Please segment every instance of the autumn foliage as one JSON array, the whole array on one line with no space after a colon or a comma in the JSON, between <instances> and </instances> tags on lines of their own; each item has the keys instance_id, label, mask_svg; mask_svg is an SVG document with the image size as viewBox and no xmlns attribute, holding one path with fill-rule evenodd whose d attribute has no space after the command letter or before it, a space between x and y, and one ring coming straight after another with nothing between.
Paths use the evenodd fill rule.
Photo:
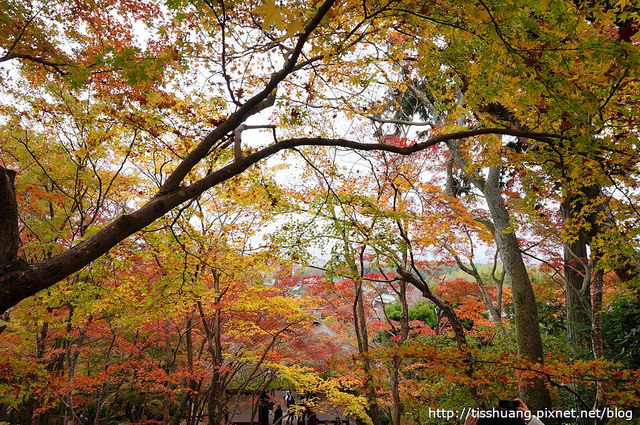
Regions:
<instances>
[{"instance_id":1,"label":"autumn foliage","mask_svg":"<svg viewBox=\"0 0 640 425\"><path fill-rule=\"evenodd\" d=\"M293 392L297 402L285 410L284 424L299 420L311 425L335 407L342 419L373 425L431 424L428 408L492 407L500 399L522 397L532 409L635 409L640 398L640 347L639 142L640 8L630 1L516 0L354 1L118 0L30 1L0 0L0 405L0 424L81 424L146 423L179 424L271 423L281 389Z\"/></svg>"}]
</instances>

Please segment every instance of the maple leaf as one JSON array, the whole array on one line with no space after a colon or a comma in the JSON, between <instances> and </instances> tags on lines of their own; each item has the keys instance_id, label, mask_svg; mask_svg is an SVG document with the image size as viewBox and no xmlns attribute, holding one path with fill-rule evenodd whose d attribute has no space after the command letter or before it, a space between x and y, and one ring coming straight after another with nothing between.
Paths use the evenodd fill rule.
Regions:
<instances>
[{"instance_id":1,"label":"maple leaf","mask_svg":"<svg viewBox=\"0 0 640 425\"><path fill-rule=\"evenodd\" d=\"M282 9L275 4L275 0L265 0L263 4L255 9L256 14L264 15L264 19L262 29L265 30L274 25L279 29L283 29L283 18Z\"/></svg>"},{"instance_id":2,"label":"maple leaf","mask_svg":"<svg viewBox=\"0 0 640 425\"><path fill-rule=\"evenodd\" d=\"M304 32L304 26L301 21L292 18L291 22L288 23L286 27L286 36L288 37L292 37L296 35L297 33L301 33Z\"/></svg>"}]
</instances>

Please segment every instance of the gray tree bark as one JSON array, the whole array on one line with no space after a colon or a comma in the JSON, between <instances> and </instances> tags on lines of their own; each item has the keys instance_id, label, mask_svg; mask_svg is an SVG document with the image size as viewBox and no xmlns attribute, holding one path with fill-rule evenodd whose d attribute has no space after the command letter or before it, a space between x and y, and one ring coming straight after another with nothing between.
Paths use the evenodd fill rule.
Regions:
<instances>
[{"instance_id":1,"label":"gray tree bark","mask_svg":"<svg viewBox=\"0 0 640 425\"><path fill-rule=\"evenodd\" d=\"M493 167L489 171L483 192L496 229L495 237L506 273L507 280L511 287L515 312L515 324L519 354L528 359L542 364L544 357L535 297L515 232L511 225L509 213L502 198L499 183L500 167ZM551 400L549 392L541 379L535 379L529 385L521 386L521 393L528 406L533 410L537 410L551 407Z\"/></svg>"},{"instance_id":2,"label":"gray tree bark","mask_svg":"<svg viewBox=\"0 0 640 425\"><path fill-rule=\"evenodd\" d=\"M484 195L495 229L494 236L498 247L508 283L512 289L513 302L515 309L515 324L518 350L520 355L533 362L543 363L544 355L535 297L522 255L515 231L511 225L510 216L502 196L500 185L501 166L489 168L486 180L476 173L470 171L460 149L458 141L448 142L449 150L458 167L464 171L466 176ZM525 385L521 386L520 392L523 399L533 411L551 407L551 399L550 394L542 379L535 379Z\"/></svg>"},{"instance_id":3,"label":"gray tree bark","mask_svg":"<svg viewBox=\"0 0 640 425\"><path fill-rule=\"evenodd\" d=\"M590 333L592 316L591 307L591 272L587 247L591 238L583 231L579 231L570 242L565 242L563 249L564 265L565 295L566 317L566 325L569 340L573 343L574 350L579 354L580 348L591 347L591 337ZM582 188L578 194L566 195L561 205L562 220L566 224L582 214L582 210L586 202L594 201L600 195L600 187L595 185L591 187ZM589 222L596 222L595 217L593 213L583 218ZM592 232L597 232L597 228L591 228Z\"/></svg>"}]
</instances>

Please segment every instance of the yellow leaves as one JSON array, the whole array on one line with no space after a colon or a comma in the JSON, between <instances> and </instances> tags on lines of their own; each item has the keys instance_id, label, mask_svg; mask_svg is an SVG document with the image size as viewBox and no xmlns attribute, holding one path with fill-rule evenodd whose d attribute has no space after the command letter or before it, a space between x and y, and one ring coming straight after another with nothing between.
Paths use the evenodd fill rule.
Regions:
<instances>
[{"instance_id":1,"label":"yellow leaves","mask_svg":"<svg viewBox=\"0 0 640 425\"><path fill-rule=\"evenodd\" d=\"M622 10L629 4L628 0L618 0L618 1L615 6L621 10Z\"/></svg>"},{"instance_id":2,"label":"yellow leaves","mask_svg":"<svg viewBox=\"0 0 640 425\"><path fill-rule=\"evenodd\" d=\"M286 33L287 37L292 37L297 34L299 33L303 33L304 32L304 28L303 24L299 21L295 19L293 19L286 27Z\"/></svg>"},{"instance_id":3,"label":"yellow leaves","mask_svg":"<svg viewBox=\"0 0 640 425\"><path fill-rule=\"evenodd\" d=\"M469 23L474 27L481 25L487 22L491 22L491 17L484 8L475 8L473 12L469 14L467 18Z\"/></svg>"},{"instance_id":4,"label":"yellow leaves","mask_svg":"<svg viewBox=\"0 0 640 425\"><path fill-rule=\"evenodd\" d=\"M353 389L351 383L344 377L323 379L320 375L309 368L303 367L296 365L289 366L281 365L275 365L279 370L281 375L295 386L298 391L324 395L329 403L338 406L344 406L344 414L360 419L368 425L372 425L371 418L366 414L367 402L365 397L352 394L348 391Z\"/></svg>"},{"instance_id":5,"label":"yellow leaves","mask_svg":"<svg viewBox=\"0 0 640 425\"><path fill-rule=\"evenodd\" d=\"M255 12L259 14L264 15L263 29L268 29L271 25L275 25L280 29L283 23L283 19L282 12L280 8L275 5L275 0L265 0L262 5L255 9Z\"/></svg>"},{"instance_id":6,"label":"yellow leaves","mask_svg":"<svg viewBox=\"0 0 640 425\"><path fill-rule=\"evenodd\" d=\"M539 0L540 9L543 13L544 12L546 11L548 7L551 2L551 0Z\"/></svg>"},{"instance_id":7,"label":"yellow leaves","mask_svg":"<svg viewBox=\"0 0 640 425\"><path fill-rule=\"evenodd\" d=\"M304 27L301 21L288 9L277 6L274 0L264 0L263 4L255 9L255 13L265 16L264 17L262 29L265 31L274 26L279 30L286 31L286 39L304 31Z\"/></svg>"}]
</instances>

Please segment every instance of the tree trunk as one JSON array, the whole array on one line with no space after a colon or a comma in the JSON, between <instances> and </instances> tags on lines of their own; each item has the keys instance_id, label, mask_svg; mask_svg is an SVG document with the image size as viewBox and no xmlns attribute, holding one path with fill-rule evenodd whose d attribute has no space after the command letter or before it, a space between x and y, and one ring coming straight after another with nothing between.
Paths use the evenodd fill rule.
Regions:
<instances>
[{"instance_id":1,"label":"tree trunk","mask_svg":"<svg viewBox=\"0 0 640 425\"><path fill-rule=\"evenodd\" d=\"M576 355L580 353L580 348L591 347L590 335L591 315L590 270L588 270L587 245L582 235L575 241L564 245L564 268L565 290L566 321L568 337L571 342Z\"/></svg>"},{"instance_id":2,"label":"tree trunk","mask_svg":"<svg viewBox=\"0 0 640 425\"><path fill-rule=\"evenodd\" d=\"M489 317L492 322L496 324L500 331L504 333L504 329L501 316L501 291L498 292L497 303L497 307L493 302L487 291L482 277L479 273L474 263L472 258L469 258L469 266L465 265L459 255L455 251L455 250L445 243L444 246L446 250L450 252L459 268L464 272L473 277L479 289L483 303L484 303L489 313ZM501 288L501 282L495 282L499 283L498 287ZM491 228L492 232L496 229Z\"/></svg>"},{"instance_id":3,"label":"tree trunk","mask_svg":"<svg viewBox=\"0 0 640 425\"><path fill-rule=\"evenodd\" d=\"M593 312L592 317L591 338L594 360L598 361L604 358L603 349L602 326L603 300L603 294L604 272L602 269L596 269L599 256L598 253L592 253L592 263L595 270L593 282L592 305ZM596 394L593 409L602 409L605 404L603 382L598 380L596 388ZM603 423L597 419L593 422L597 425Z\"/></svg>"},{"instance_id":4,"label":"tree trunk","mask_svg":"<svg viewBox=\"0 0 640 425\"><path fill-rule=\"evenodd\" d=\"M404 409L400 394L400 379L402 375L400 372L402 365L402 359L394 356L389 365L390 369L390 386L392 397L392 406L391 425L400 425L401 421L401 417ZM406 293L407 287L407 281L402 278L399 282L399 288L397 293L401 307L400 328L400 339L399 344L403 344L408 338L410 329L409 324L409 310ZM406 261L406 254L405 257L405 263Z\"/></svg>"},{"instance_id":5,"label":"tree trunk","mask_svg":"<svg viewBox=\"0 0 640 425\"><path fill-rule=\"evenodd\" d=\"M212 318L208 319L205 314L201 302L198 301L197 305L200 313L210 354L212 359L213 372L211 378L211 385L207 401L208 421L209 425L219 425L224 421L224 417L227 400L226 395L226 386L223 381L222 373L223 363L223 358L221 338L222 331L221 310L216 307ZM221 301L220 288L220 274L214 270L212 271L214 287L213 288L216 294L215 301L216 305Z\"/></svg>"},{"instance_id":6,"label":"tree trunk","mask_svg":"<svg viewBox=\"0 0 640 425\"><path fill-rule=\"evenodd\" d=\"M421 291L424 297L430 300L439 308L443 315L447 318L455 336L457 346L464 355L466 366L464 370L465 375L473 381L475 373L473 364L473 360L468 351L468 344L466 337L465 330L455 311L451 305L433 293L424 279L402 268L398 268L398 273L408 282ZM478 387L470 384L469 389L477 408L487 408L487 401L480 392Z\"/></svg>"},{"instance_id":7,"label":"tree trunk","mask_svg":"<svg viewBox=\"0 0 640 425\"><path fill-rule=\"evenodd\" d=\"M16 261L19 244L18 219L18 212L14 184L15 172L0 166L0 270Z\"/></svg>"},{"instance_id":8,"label":"tree trunk","mask_svg":"<svg viewBox=\"0 0 640 425\"><path fill-rule=\"evenodd\" d=\"M193 343L192 331L193 323L190 312L186 319L186 342L187 364L189 374L188 383L188 389L186 393L188 397L187 422L187 425L192 425L196 410L194 393L195 395L196 383L193 378L194 368Z\"/></svg>"},{"instance_id":9,"label":"tree trunk","mask_svg":"<svg viewBox=\"0 0 640 425\"><path fill-rule=\"evenodd\" d=\"M501 166L489 168L486 180L480 175L471 171L460 149L459 141L449 141L447 145L454 161L473 185L482 192L485 197L495 230L494 235L496 241L508 282L512 289L512 295L515 311L515 323L518 351L520 355L535 362L543 363L543 349L535 297L515 232L511 225L510 216L502 196L500 185ZM551 407L551 395L541 379L534 379L521 387L521 396L532 411Z\"/></svg>"},{"instance_id":10,"label":"tree trunk","mask_svg":"<svg viewBox=\"0 0 640 425\"><path fill-rule=\"evenodd\" d=\"M589 239L582 230L576 235L569 235L572 241L564 243L564 268L565 290L566 322L568 337L572 344L576 355L581 354L582 349L591 346L591 300L590 289L591 271L588 264L588 257L587 246ZM562 217L564 224L569 224L572 219L581 215L585 202L594 201L600 191L599 187L581 188L579 195L566 196L561 206ZM595 217L585 216L586 221L595 222ZM591 228L594 232L598 230Z\"/></svg>"},{"instance_id":11,"label":"tree trunk","mask_svg":"<svg viewBox=\"0 0 640 425\"><path fill-rule=\"evenodd\" d=\"M367 412L371 419L374 425L382 425L382 419L380 416L379 407L377 401L377 396L373 381L373 373L369 356L369 350L367 324L364 309L362 285L362 281L359 277L354 279L355 295L356 297L353 308L356 334L359 352L362 357L363 365L363 370L365 377L365 392L369 406Z\"/></svg>"},{"instance_id":12,"label":"tree trunk","mask_svg":"<svg viewBox=\"0 0 640 425\"><path fill-rule=\"evenodd\" d=\"M170 406L171 399L170 394L170 389L169 380L165 385L165 393L163 397L163 424L167 425L171 423ZM172 372L173 358L173 353L170 336L165 336L165 357L165 371L168 378Z\"/></svg>"},{"instance_id":13,"label":"tree trunk","mask_svg":"<svg viewBox=\"0 0 640 425\"><path fill-rule=\"evenodd\" d=\"M518 349L521 356L536 362L543 363L543 349L535 297L515 232L511 225L509 214L501 195L499 180L501 170L500 167L493 167L489 171L483 192L496 230L495 237L505 270L507 279L512 289L513 301L515 309L515 323ZM521 387L522 396L529 407L533 410L551 408L551 400L549 392L541 379L535 379L527 385Z\"/></svg>"}]
</instances>

